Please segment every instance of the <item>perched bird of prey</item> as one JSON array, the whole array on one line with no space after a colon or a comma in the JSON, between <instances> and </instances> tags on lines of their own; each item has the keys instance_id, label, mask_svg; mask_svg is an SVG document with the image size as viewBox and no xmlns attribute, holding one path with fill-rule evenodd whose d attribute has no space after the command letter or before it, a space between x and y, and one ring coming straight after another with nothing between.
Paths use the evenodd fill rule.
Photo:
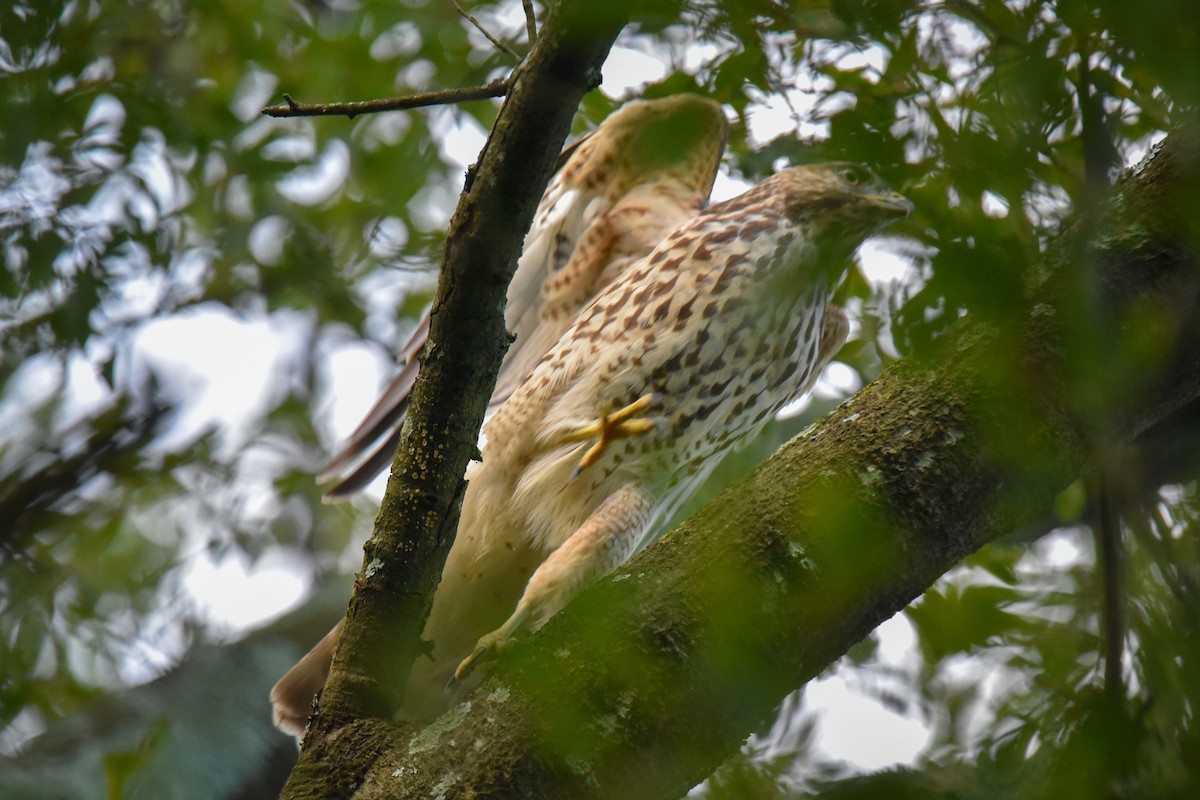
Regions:
<instances>
[{"instance_id":1,"label":"perched bird of prey","mask_svg":"<svg viewBox=\"0 0 1200 800\"><path fill-rule=\"evenodd\" d=\"M609 116L596 130L572 144L560 157L560 166L541 200L507 295L506 326L517 335L502 364L492 403L494 411L568 327L579 310L634 262L649 253L672 229L696 215L708 200L729 128L719 103L700 96L684 94L627 104ZM340 481L325 495L327 500L343 499L359 490L391 462L399 440L400 428L418 367L417 359L429 335L428 311L401 352L402 369L318 479ZM277 725L298 734L307 716L313 695L324 685L340 624L318 643L271 691Z\"/></svg>"},{"instance_id":2,"label":"perched bird of prey","mask_svg":"<svg viewBox=\"0 0 1200 800\"><path fill-rule=\"evenodd\" d=\"M807 390L846 336L845 317L827 301L859 244L889 221L909 214L913 206L863 167L842 163L785 169L737 198L715 205L672 231L648 256L631 266L590 302L488 421L482 462L471 466L460 522L423 635L432 645L431 658L418 659L406 688L404 716L427 719L445 710L450 698L443 690L452 677L463 681L482 658L503 650L517 636L542 624L582 588L620 565L655 532L655 524L708 474L722 454L753 436L781 407ZM301 724L308 708L277 705L277 719Z\"/></svg>"},{"instance_id":3,"label":"perched bird of prey","mask_svg":"<svg viewBox=\"0 0 1200 800\"><path fill-rule=\"evenodd\" d=\"M719 104L698 95L681 94L661 99L629 103L608 117L595 131L576 142L560 157L561 165L542 198L507 295L506 324L516 337L504 360L492 400L492 410L508 396L567 328L578 311L602 288L661 241L669 231L696 214L708 200L729 128ZM428 311L401 352L402 369L318 479L340 481L325 496L329 501L354 494L391 463L399 441L399 432L418 367L417 358L429 335Z\"/></svg>"}]
</instances>

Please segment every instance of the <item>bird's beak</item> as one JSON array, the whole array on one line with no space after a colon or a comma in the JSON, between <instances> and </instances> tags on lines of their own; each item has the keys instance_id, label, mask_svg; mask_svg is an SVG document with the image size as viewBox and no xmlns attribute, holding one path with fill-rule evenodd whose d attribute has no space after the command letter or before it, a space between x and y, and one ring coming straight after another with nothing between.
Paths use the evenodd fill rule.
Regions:
<instances>
[{"instance_id":1,"label":"bird's beak","mask_svg":"<svg viewBox=\"0 0 1200 800\"><path fill-rule=\"evenodd\" d=\"M864 199L881 211L890 216L899 217L906 217L912 214L915 208L912 202L900 194L893 191L883 193L866 195Z\"/></svg>"}]
</instances>

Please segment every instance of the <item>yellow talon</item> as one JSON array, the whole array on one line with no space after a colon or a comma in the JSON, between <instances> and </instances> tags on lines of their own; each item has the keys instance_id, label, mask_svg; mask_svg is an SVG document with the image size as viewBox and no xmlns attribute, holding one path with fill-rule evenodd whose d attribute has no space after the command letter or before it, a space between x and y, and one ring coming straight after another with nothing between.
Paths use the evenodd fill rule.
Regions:
<instances>
[{"instance_id":1,"label":"yellow talon","mask_svg":"<svg viewBox=\"0 0 1200 800\"><path fill-rule=\"evenodd\" d=\"M637 418L637 415L656 405L660 399L657 394L652 393L644 395L634 402L610 414L601 416L597 421L568 432L562 435L561 442L565 443L598 440L584 454L572 472L570 480L574 481L582 471L597 462L610 443L617 440L644 434L660 428L664 421L659 418L651 419Z\"/></svg>"},{"instance_id":2,"label":"yellow talon","mask_svg":"<svg viewBox=\"0 0 1200 800\"><path fill-rule=\"evenodd\" d=\"M514 632L521 624L524 619L524 615L518 612L513 615L502 627L481 637L470 654L459 663L455 670L451 685L464 681L478 665L504 651L511 643Z\"/></svg>"},{"instance_id":3,"label":"yellow talon","mask_svg":"<svg viewBox=\"0 0 1200 800\"><path fill-rule=\"evenodd\" d=\"M488 653L489 648L481 643L477 645L471 654L461 661L455 670L452 683L460 683L468 677L475 667L478 661L482 660Z\"/></svg>"}]
</instances>

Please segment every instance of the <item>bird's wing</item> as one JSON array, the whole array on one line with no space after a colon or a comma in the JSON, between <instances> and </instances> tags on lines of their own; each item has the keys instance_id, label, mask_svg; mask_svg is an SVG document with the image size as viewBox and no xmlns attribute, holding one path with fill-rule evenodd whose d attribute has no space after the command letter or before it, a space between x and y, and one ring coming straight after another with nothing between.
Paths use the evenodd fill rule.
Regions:
<instances>
[{"instance_id":1,"label":"bird's wing","mask_svg":"<svg viewBox=\"0 0 1200 800\"><path fill-rule=\"evenodd\" d=\"M505 358L490 406L493 411L504 402L572 323L577 313L631 264L650 253L670 231L697 214L708 201L729 128L719 104L697 95L676 95L662 99L628 104L605 120L598 130L579 144L548 189L509 292L506 321L516 337Z\"/></svg>"},{"instance_id":2,"label":"bird's wing","mask_svg":"<svg viewBox=\"0 0 1200 800\"><path fill-rule=\"evenodd\" d=\"M409 396L419 368L418 357L427 342L430 322L429 309L427 309L410 335L401 353L400 359L401 369L334 457L317 477L318 482L340 481L325 494L325 502L341 500L360 490L390 463L399 440L400 423L407 411Z\"/></svg>"},{"instance_id":3,"label":"bird's wing","mask_svg":"<svg viewBox=\"0 0 1200 800\"><path fill-rule=\"evenodd\" d=\"M657 182L638 185L613 202L594 200L590 206L602 209L585 217L586 226L568 260L555 274L547 273L541 282L537 303L529 304L520 320L509 326L517 335L506 356L491 402L491 410L495 411L529 375L540 360L565 333L585 305L632 264L646 255L674 229L696 215L703 200L693 189L669 178Z\"/></svg>"},{"instance_id":4,"label":"bird's wing","mask_svg":"<svg viewBox=\"0 0 1200 800\"><path fill-rule=\"evenodd\" d=\"M506 355L491 401L491 411L495 410L529 374L540 359L558 340L568 327L581 307L596 293L598 279L610 262L619 255L613 252L617 234L611 213L586 215L586 230L581 234L566 263L554 266L541 277L534 300L527 302L520 315L509 326L516 336ZM591 208L602 205L600 201L592 201Z\"/></svg>"},{"instance_id":5,"label":"bird's wing","mask_svg":"<svg viewBox=\"0 0 1200 800\"><path fill-rule=\"evenodd\" d=\"M697 96L683 95L627 105L610 116L597 130L568 148L539 205L507 295L506 324L517 336L503 363L490 407L494 410L519 385L570 324L575 315L619 270L613 265L624 265L649 252L667 231L702 207L709 193L724 144L727 126L719 104ZM415 378L416 356L425 341L421 337L401 373L321 476L334 479L356 464L346 478L326 495L327 499L341 498L360 488L390 461L398 441L397 429L407 409L407 397ZM427 323L417 330L427 338Z\"/></svg>"},{"instance_id":6,"label":"bird's wing","mask_svg":"<svg viewBox=\"0 0 1200 800\"><path fill-rule=\"evenodd\" d=\"M534 362L561 334L573 315L595 290L574 274L605 255L599 245L610 200L580 186L565 186L560 171L549 187L529 235L507 294L505 314L506 326L515 336L502 364L496 390L490 403L494 408L527 373L527 369L513 370L515 365L524 365L530 358ZM570 281L576 288L577 296L570 302L548 307L546 303L556 279ZM556 325L563 316L566 320Z\"/></svg>"},{"instance_id":7,"label":"bird's wing","mask_svg":"<svg viewBox=\"0 0 1200 800\"><path fill-rule=\"evenodd\" d=\"M541 286L548 274L559 272L566 266L581 232L598 212L599 205L591 195L564 185L559 172L553 179L543 198L509 289L506 307L506 326L517 334L517 343L523 343L535 338L542 293ZM428 340L430 311L428 307L405 346L400 359L401 369L339 451L318 476L318 482L340 481L324 495L327 502L341 500L360 490L391 462L399 439L400 424L407 412L409 398L419 367L418 357ZM523 349L515 343L505 360L517 358Z\"/></svg>"}]
</instances>

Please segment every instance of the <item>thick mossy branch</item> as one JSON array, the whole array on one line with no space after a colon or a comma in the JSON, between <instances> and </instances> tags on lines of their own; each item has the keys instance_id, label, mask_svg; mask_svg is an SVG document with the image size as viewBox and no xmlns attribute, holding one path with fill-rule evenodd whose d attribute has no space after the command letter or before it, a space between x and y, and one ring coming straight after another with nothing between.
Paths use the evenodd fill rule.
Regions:
<instances>
[{"instance_id":1,"label":"thick mossy branch","mask_svg":"<svg viewBox=\"0 0 1200 800\"><path fill-rule=\"evenodd\" d=\"M1095 314L1078 317L1072 281L1056 277L1073 263L1049 264L1024 313L1002 329L963 319L933 358L900 362L614 576L585 593L501 663L471 699L419 734L398 736L375 765L356 797L469 797L679 797L723 762L749 733L767 721L784 695L814 676L971 552L1014 527L1041 517L1052 497L1088 466L1091 416L1107 408L1106 430L1126 440L1200 395L1200 352L1194 330L1200 281L1191 214L1153 207L1197 182L1189 140L1180 135L1121 183L1115 208L1086 252L1098 262L1107 330L1096 333L1143 354L1140 384L1084 401L1075 393L1093 389L1071 343ZM1146 309L1155 309L1164 323L1152 327L1155 347L1144 346Z\"/></svg>"}]
</instances>

